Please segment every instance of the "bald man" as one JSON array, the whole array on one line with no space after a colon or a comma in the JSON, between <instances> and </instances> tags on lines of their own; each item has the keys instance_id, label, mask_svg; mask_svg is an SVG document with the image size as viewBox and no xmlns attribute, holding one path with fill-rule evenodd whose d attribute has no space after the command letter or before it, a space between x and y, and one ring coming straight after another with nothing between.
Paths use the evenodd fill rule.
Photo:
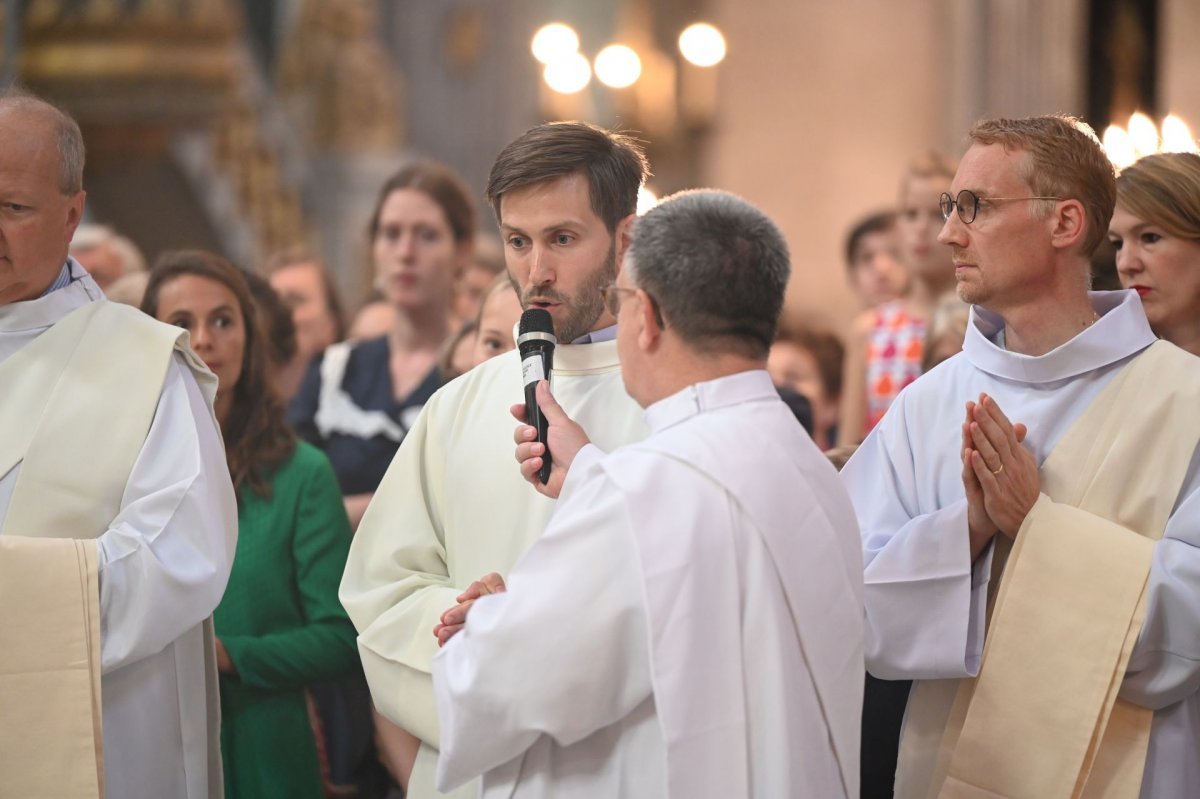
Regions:
<instances>
[{"instance_id":1,"label":"bald man","mask_svg":"<svg viewBox=\"0 0 1200 799\"><path fill-rule=\"evenodd\" d=\"M70 117L35 96L0 92L0 314L0 648L0 797L220 797L222 793L211 615L227 582L236 540L236 504L212 407L216 379L189 350L186 333L106 300L95 282L67 251L86 202L81 186L84 152L80 129Z\"/></svg>"}]
</instances>

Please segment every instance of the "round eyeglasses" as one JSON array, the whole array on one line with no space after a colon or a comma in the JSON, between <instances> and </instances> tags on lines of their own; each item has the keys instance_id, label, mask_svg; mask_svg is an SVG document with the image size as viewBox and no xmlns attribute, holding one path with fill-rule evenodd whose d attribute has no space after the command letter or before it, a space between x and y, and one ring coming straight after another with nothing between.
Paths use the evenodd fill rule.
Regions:
<instances>
[{"instance_id":1,"label":"round eyeglasses","mask_svg":"<svg viewBox=\"0 0 1200 799\"><path fill-rule=\"evenodd\" d=\"M949 220L951 213L957 210L958 217L965 224L970 224L974 222L981 203L1036 200L1060 201L1064 198L1039 196L1035 197L987 197L981 198L971 191L965 189L958 192L956 197L948 193L941 193L939 201L939 206L944 220Z\"/></svg>"}]
</instances>

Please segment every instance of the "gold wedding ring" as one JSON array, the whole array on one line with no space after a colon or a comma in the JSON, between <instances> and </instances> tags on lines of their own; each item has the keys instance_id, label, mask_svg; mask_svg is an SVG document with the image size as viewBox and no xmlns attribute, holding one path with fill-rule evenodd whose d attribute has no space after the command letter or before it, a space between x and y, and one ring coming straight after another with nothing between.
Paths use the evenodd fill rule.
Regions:
<instances>
[{"instance_id":1,"label":"gold wedding ring","mask_svg":"<svg viewBox=\"0 0 1200 799\"><path fill-rule=\"evenodd\" d=\"M1002 463L999 468L999 469L992 471L993 476L994 475L998 475L1003 472L1004 468L1004 464Z\"/></svg>"}]
</instances>

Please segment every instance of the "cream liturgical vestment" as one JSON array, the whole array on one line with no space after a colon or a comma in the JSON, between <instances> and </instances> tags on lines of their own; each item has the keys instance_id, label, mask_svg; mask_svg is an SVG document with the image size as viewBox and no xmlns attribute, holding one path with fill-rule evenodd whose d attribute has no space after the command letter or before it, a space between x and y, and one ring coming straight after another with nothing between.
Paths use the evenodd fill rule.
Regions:
<instances>
[{"instance_id":1,"label":"cream liturgical vestment","mask_svg":"<svg viewBox=\"0 0 1200 799\"><path fill-rule=\"evenodd\" d=\"M515 350L485 362L448 384L432 397L408 433L364 517L352 544L339 596L359 632L359 648L377 710L422 740L409 787L409 796L418 799L439 795L433 786L439 733L431 677L432 661L439 648L432 632L442 613L456 604L456 596L474 580L492 571L506 573L544 529L555 502L536 493L521 477L514 457L512 404L523 401L520 355ZM624 390L614 341L556 347L552 383L555 396L569 414L584 425L598 445L609 450L645 436L641 410ZM467 784L452 795L474 798L477 787Z\"/></svg>"},{"instance_id":2,"label":"cream liturgical vestment","mask_svg":"<svg viewBox=\"0 0 1200 799\"><path fill-rule=\"evenodd\" d=\"M879 677L917 679L907 712L896 785L897 797L1200 796L1200 462L1197 457L1200 360L1154 339L1135 292L1092 293L1100 320L1057 349L1036 358L1005 351L1001 320L975 307L962 351L908 388L841 473L860 517L865 563L868 668ZM970 560L960 452L965 403L982 392L992 395L1010 420L1028 425L1027 445L1040 467L1042 493L1012 546L1001 535L973 565Z\"/></svg>"},{"instance_id":3,"label":"cream liturgical vestment","mask_svg":"<svg viewBox=\"0 0 1200 799\"><path fill-rule=\"evenodd\" d=\"M466 626L433 661L443 742L438 783L450 786L483 772L483 797L727 799L731 797L857 797L862 683L862 583L859 542L852 508L834 470L781 402L766 372L757 369L694 385L646 409L651 437L605 456L589 445L575 459L549 527L510 573L507 593L483 597L472 607Z\"/></svg>"},{"instance_id":4,"label":"cream liturgical vestment","mask_svg":"<svg viewBox=\"0 0 1200 799\"><path fill-rule=\"evenodd\" d=\"M210 617L226 585L236 541L236 505L211 404L216 379L186 347L186 336L127 307L110 305L80 265L69 261L70 283L38 299L0 306L0 632L3 636L0 670L0 795L23 797L98 797L102 792L114 799L206 799L222 795L215 665Z\"/></svg>"}]
</instances>

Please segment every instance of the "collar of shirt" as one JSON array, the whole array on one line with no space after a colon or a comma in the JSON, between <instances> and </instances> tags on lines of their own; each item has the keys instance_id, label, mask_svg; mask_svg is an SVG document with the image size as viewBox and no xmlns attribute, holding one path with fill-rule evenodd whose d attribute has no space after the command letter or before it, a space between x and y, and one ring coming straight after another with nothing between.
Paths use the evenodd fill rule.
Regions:
<instances>
[{"instance_id":1,"label":"collar of shirt","mask_svg":"<svg viewBox=\"0 0 1200 799\"><path fill-rule=\"evenodd\" d=\"M997 377L1028 383L1046 383L1072 378L1119 361L1136 353L1153 343L1156 339L1148 324L1140 299L1134 291L1090 292L1089 296L1099 319L1062 345L1038 357L1008 351L1003 346L1004 321L998 316L978 306L972 306L966 335L963 346L963 355L978 368Z\"/></svg>"},{"instance_id":2,"label":"collar of shirt","mask_svg":"<svg viewBox=\"0 0 1200 799\"><path fill-rule=\"evenodd\" d=\"M598 330L589 332L571 342L572 345L576 345L598 343L616 340L617 328L615 324Z\"/></svg>"},{"instance_id":3,"label":"collar of shirt","mask_svg":"<svg viewBox=\"0 0 1200 799\"><path fill-rule=\"evenodd\" d=\"M67 314L89 302L102 299L104 295L92 278L73 258L69 258L60 276L46 293L36 299L0 305L0 332L12 332L49 327ZM64 274L68 279L62 284Z\"/></svg>"},{"instance_id":4,"label":"collar of shirt","mask_svg":"<svg viewBox=\"0 0 1200 799\"><path fill-rule=\"evenodd\" d=\"M767 372L762 369L754 369L691 385L678 392L647 407L644 412L644 417L652 433L657 433L701 413L744 403L769 399L780 402L779 396Z\"/></svg>"}]
</instances>

